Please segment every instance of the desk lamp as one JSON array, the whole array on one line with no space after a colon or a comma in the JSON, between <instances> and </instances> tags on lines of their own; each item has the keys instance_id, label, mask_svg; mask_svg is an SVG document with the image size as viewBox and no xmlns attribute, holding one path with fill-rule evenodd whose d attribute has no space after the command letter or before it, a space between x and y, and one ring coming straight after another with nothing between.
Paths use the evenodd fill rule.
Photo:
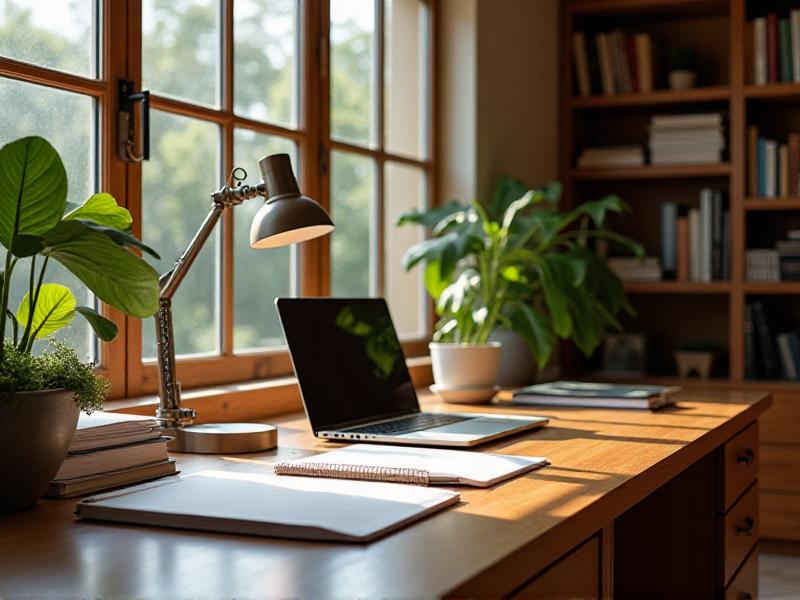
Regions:
<instances>
[{"instance_id":1,"label":"desk lamp","mask_svg":"<svg viewBox=\"0 0 800 600\"><path fill-rule=\"evenodd\" d=\"M224 212L250 199L259 197L267 199L253 219L250 232L250 246L257 249L275 248L305 241L330 233L335 226L321 205L300 193L288 154L275 154L258 160L263 182L253 186L240 183L247 176L242 169L235 169L225 186L211 194L212 204L211 209L187 248L169 271L160 277L160 306L155 318L160 389L160 400L156 415L166 434L175 437L168 447L175 452L209 453L235 453L263 451L277 446L277 430L274 426L255 423L228 423L192 424L196 416L195 409L181 407L181 387L176 378L174 339L171 312L171 299Z\"/></svg>"}]
</instances>

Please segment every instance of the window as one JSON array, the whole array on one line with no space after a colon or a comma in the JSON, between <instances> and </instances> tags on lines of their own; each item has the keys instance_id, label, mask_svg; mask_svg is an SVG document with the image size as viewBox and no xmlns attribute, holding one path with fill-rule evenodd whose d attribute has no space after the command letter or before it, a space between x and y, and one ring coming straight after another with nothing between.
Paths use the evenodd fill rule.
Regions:
<instances>
[{"instance_id":1,"label":"window","mask_svg":"<svg viewBox=\"0 0 800 600\"><path fill-rule=\"evenodd\" d=\"M248 170L247 182L258 182L257 159L266 154L289 153L302 189L329 209L337 226L334 235L296 247L257 251L248 248L249 224L260 204L255 199L227 212L172 301L180 380L185 388L289 374L291 369L272 299L288 295L386 296L402 338L413 352L429 334L428 308L419 273L405 274L400 264L403 253L422 233L411 228L396 230L392 224L400 211L430 204L433 172L431 124L432 0L75 0L50 4L31 0L0 0L0 55L1 143L32 133L47 137L63 155L70 183L70 201L81 202L99 188L110 192L133 213L137 235L162 255L153 267L166 272L188 243L210 207L209 193L220 186L235 166ZM62 334L111 378L115 396L157 392L154 322L129 320L106 308L102 309L120 325L120 339L99 349L88 328L78 320ZM116 157L117 80L124 78L151 92L150 160L137 164ZM94 302L73 277L54 268L48 272ZM22 298L25 285L20 274L11 293Z\"/></svg>"}]
</instances>

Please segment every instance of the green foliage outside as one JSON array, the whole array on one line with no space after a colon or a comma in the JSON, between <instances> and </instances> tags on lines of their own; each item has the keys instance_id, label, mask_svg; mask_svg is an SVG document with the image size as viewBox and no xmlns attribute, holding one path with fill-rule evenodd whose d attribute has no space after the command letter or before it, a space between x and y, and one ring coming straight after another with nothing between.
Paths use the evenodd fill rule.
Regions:
<instances>
[{"instance_id":1,"label":"green foliage outside","mask_svg":"<svg viewBox=\"0 0 800 600\"><path fill-rule=\"evenodd\" d=\"M158 308L159 287L157 273L131 249L136 249L158 256L130 233L131 215L108 194L95 194L78 207L67 202L67 174L59 154L44 138L32 136L20 139L0 147L0 244L6 248L0 285L0 395L13 396L14 392L46 389L50 385L64 386L75 392L76 403L89 411L100 406L107 386L94 375L90 365L82 365L73 349L57 344L39 357L31 357L34 341L50 337L71 322L77 314L84 318L101 340L110 341L116 337L117 326L89 306L79 306L69 286L44 282L50 261L58 262L106 303L131 316L142 318L154 314ZM28 259L28 272L22 274L27 290L15 312L8 303L15 271L21 259Z\"/></svg>"},{"instance_id":2,"label":"green foliage outside","mask_svg":"<svg viewBox=\"0 0 800 600\"><path fill-rule=\"evenodd\" d=\"M423 264L426 288L435 301L439 319L434 340L470 344L485 344L495 329L502 327L515 331L523 337L537 363L543 367L550 358L557 338L571 339L584 354L589 355L598 347L606 329L621 329L616 315L623 310L632 311L619 280L588 244L593 239L604 239L621 245L640 255L644 250L632 240L604 229L607 213L628 210L619 197L610 196L580 205L571 211L559 212L555 205L560 195L560 184L554 184L538 190L528 190L518 181L505 177L500 183L490 205L486 208L476 202L466 205L455 200L424 212L413 210L400 215L398 225L413 224L432 229L433 236L409 249L404 258L404 265L407 270Z\"/></svg>"}]
</instances>

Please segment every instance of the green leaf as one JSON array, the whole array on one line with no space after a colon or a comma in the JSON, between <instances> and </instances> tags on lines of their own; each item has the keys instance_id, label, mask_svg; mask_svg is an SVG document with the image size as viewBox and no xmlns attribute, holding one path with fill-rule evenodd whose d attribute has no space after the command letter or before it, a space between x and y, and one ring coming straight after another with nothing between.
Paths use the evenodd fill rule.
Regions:
<instances>
[{"instance_id":1,"label":"green leaf","mask_svg":"<svg viewBox=\"0 0 800 600\"><path fill-rule=\"evenodd\" d=\"M71 220L61 222L45 235L47 244L60 243L77 238L83 235L87 229L103 234L120 247L127 248L135 247L140 249L159 260L160 256L151 248L141 242L134 236L128 232L115 229L111 227L103 226L89 221L79 220Z\"/></svg>"},{"instance_id":2,"label":"green leaf","mask_svg":"<svg viewBox=\"0 0 800 600\"><path fill-rule=\"evenodd\" d=\"M589 215L596 227L601 228L603 226L607 212L623 213L629 208L618 195L610 195L597 200L586 202L577 207L574 212Z\"/></svg>"},{"instance_id":3,"label":"green leaf","mask_svg":"<svg viewBox=\"0 0 800 600\"><path fill-rule=\"evenodd\" d=\"M112 341L116 338L118 331L116 324L100 314L92 308L83 306L76 306L75 311L83 316L100 339L106 342Z\"/></svg>"},{"instance_id":4,"label":"green leaf","mask_svg":"<svg viewBox=\"0 0 800 600\"><path fill-rule=\"evenodd\" d=\"M58 284L43 284L40 289L32 318L30 316L30 294L26 293L19 306L16 317L21 327L27 328L30 319L31 323L31 332L36 339L45 337L52 334L66 326L72 321L75 311L76 300L69 288Z\"/></svg>"},{"instance_id":5,"label":"green leaf","mask_svg":"<svg viewBox=\"0 0 800 600\"><path fill-rule=\"evenodd\" d=\"M397 218L395 222L395 226L401 226L407 224L417 224L432 228L436 226L441 221L454 213L464 210L465 208L458 200L452 200L445 204L433 207L425 211L421 212L417 209L412 209L402 212Z\"/></svg>"},{"instance_id":6,"label":"green leaf","mask_svg":"<svg viewBox=\"0 0 800 600\"><path fill-rule=\"evenodd\" d=\"M0 147L0 241L6 248L10 248L12 239L15 234L40 235L48 231L60 221L66 205L67 187L67 176L62 162L57 152L50 143L40 137L25 137Z\"/></svg>"},{"instance_id":7,"label":"green leaf","mask_svg":"<svg viewBox=\"0 0 800 600\"><path fill-rule=\"evenodd\" d=\"M159 308L159 288L158 277L154 269L141 258L116 244L110 237L97 231L81 221L67 221L44 236L46 246L42 253L56 259L83 282L101 300L131 316L141 318L152 316Z\"/></svg>"},{"instance_id":8,"label":"green leaf","mask_svg":"<svg viewBox=\"0 0 800 600\"><path fill-rule=\"evenodd\" d=\"M12 241L11 248L12 254L19 258L23 258L32 256L40 252L44 247L44 242L43 237L31 235L15 235Z\"/></svg>"},{"instance_id":9,"label":"green leaf","mask_svg":"<svg viewBox=\"0 0 800 600\"><path fill-rule=\"evenodd\" d=\"M546 365L552 353L555 343L555 336L545 316L533 307L519 301L514 306L510 315L511 326L525 341L540 368Z\"/></svg>"},{"instance_id":10,"label":"green leaf","mask_svg":"<svg viewBox=\"0 0 800 600\"><path fill-rule=\"evenodd\" d=\"M63 217L63 220L80 220L91 221L99 225L113 228L117 230L128 230L131 226L132 222L132 218L128 210L119 206L113 196L107 193L99 193L92 196L88 199L80 206L71 211Z\"/></svg>"},{"instance_id":11,"label":"green leaf","mask_svg":"<svg viewBox=\"0 0 800 600\"><path fill-rule=\"evenodd\" d=\"M553 329L559 337L566 339L572 331L572 319L568 307L568 300L573 290L571 272L563 264L556 261L546 260L538 264L545 299L553 324Z\"/></svg>"},{"instance_id":12,"label":"green leaf","mask_svg":"<svg viewBox=\"0 0 800 600\"><path fill-rule=\"evenodd\" d=\"M523 182L508 175L504 175L498 181L495 187L489 206L489 212L493 215L498 217L506 212L509 205L516 200L522 197L526 193L527 188Z\"/></svg>"},{"instance_id":13,"label":"green leaf","mask_svg":"<svg viewBox=\"0 0 800 600\"><path fill-rule=\"evenodd\" d=\"M535 196L534 191L528 191L521 197L510 204L503 214L503 221L502 225L504 229L508 230L511 226L518 211L523 209L533 204Z\"/></svg>"}]
</instances>

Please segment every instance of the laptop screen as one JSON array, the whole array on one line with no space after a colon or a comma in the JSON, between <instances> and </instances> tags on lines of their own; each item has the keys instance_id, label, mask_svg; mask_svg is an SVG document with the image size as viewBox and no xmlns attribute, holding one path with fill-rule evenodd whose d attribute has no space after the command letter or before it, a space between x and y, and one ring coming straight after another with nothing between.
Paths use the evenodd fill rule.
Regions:
<instances>
[{"instance_id":1,"label":"laptop screen","mask_svg":"<svg viewBox=\"0 0 800 600\"><path fill-rule=\"evenodd\" d=\"M328 430L387 417L419 411L418 401L405 363L405 359L385 301L381 299L281 298L276 303L305 406L313 431Z\"/></svg>"}]
</instances>

